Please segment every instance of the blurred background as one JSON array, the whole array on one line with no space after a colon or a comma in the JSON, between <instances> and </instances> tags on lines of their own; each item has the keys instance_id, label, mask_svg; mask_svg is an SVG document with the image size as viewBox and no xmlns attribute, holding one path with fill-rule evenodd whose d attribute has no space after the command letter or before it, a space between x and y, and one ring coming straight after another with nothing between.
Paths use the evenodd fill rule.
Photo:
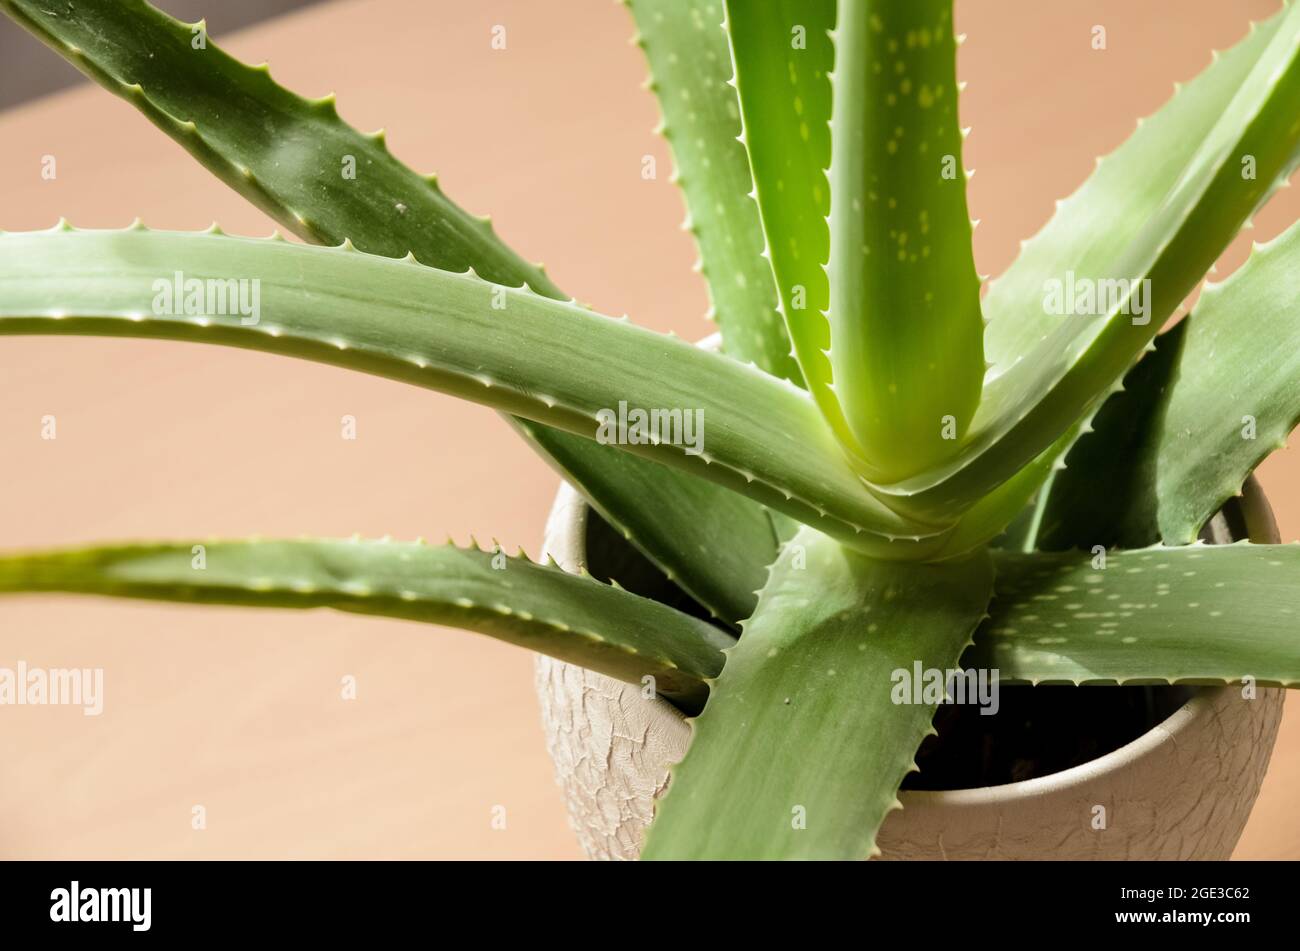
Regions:
<instances>
[{"instance_id":1,"label":"blurred background","mask_svg":"<svg viewBox=\"0 0 1300 951\"><path fill-rule=\"evenodd\" d=\"M60 57L52 56L20 27L7 18L0 17L0 111L85 80L80 73ZM221 33L245 27L311 4L319 0L223 0L215 4L208 0L161 0L153 5L188 23L207 17L210 31Z\"/></svg>"},{"instance_id":2,"label":"blurred background","mask_svg":"<svg viewBox=\"0 0 1300 951\"><path fill-rule=\"evenodd\" d=\"M455 630L322 613L258 612L32 596L0 601L0 665L104 667L106 712L94 719L65 707L0 707L0 858L315 857L578 858L544 749L527 653ZM261 354L160 342L11 338L0 343L0 548L114 539L299 534L492 539L536 553L557 478L489 411L411 387ZM336 91L342 117L364 131L386 126L391 150L475 213L491 213L502 236L594 308L694 338L710 332L680 196L667 175L642 180L643 155L669 168L668 146L652 132L658 117L627 10L612 0L349 0L331 2L163 2L186 20L207 14L211 38L247 62L269 60L276 80L310 97ZM979 270L996 274L1108 151L1221 49L1279 6L1278 0L1054 0L959 1L963 122L975 130L966 143ZM64 215L82 227L123 227L139 214L152 228L201 229L215 219L232 234L269 234L272 222L226 188L125 103L83 81L55 55L5 20L0 36L0 229L47 228ZM1293 697L1262 794L1237 856L1299 858L1300 704ZM1288 542L1300 535L1300 455L1292 448L1271 458L1260 472ZM1220 279L1242 260L1252 238L1265 241L1300 216L1299 190L1282 191L1220 263ZM40 439L40 419L57 416L58 440ZM358 439L340 439L340 417L356 416ZM489 47L493 25L508 27L507 50ZM57 179L41 179L44 155L57 157ZM341 680L356 677L357 699L341 700ZM1091 48L1094 25L1106 27L1107 49ZM205 809L206 829L191 828L193 807ZM505 806L506 828L492 828L495 806Z\"/></svg>"}]
</instances>

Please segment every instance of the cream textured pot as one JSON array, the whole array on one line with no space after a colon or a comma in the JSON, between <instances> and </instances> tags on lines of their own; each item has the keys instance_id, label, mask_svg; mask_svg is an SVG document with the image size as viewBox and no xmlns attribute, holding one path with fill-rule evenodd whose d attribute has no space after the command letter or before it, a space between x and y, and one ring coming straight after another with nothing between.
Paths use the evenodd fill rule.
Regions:
<instances>
[{"instance_id":1,"label":"cream textured pot","mask_svg":"<svg viewBox=\"0 0 1300 951\"><path fill-rule=\"evenodd\" d=\"M1225 859L1230 856L1254 804L1276 738L1285 690L1260 688L1255 699L1244 699L1240 686L1203 688L1168 718L1127 745L1084 764L1040 778L997 786L946 792L902 792L903 809L889 814L877 839L885 859ZM635 859L657 795L666 787L668 766L685 754L690 728L675 707L660 699L643 699L640 689L569 664L540 656L537 665L537 684L548 747L575 831L590 858ZM558 494L546 528L545 552L570 572L587 565L589 507L567 483ZM1222 544L1247 535L1256 542L1278 542L1277 529L1262 493L1252 477L1240 499L1234 499L1207 528L1206 540ZM1104 808L1105 829L1094 828L1098 805Z\"/></svg>"}]
</instances>

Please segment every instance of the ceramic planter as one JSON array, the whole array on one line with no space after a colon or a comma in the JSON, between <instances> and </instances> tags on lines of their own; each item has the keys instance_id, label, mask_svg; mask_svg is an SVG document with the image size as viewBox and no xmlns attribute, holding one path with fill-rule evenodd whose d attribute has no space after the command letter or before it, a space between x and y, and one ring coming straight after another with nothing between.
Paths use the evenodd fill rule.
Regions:
<instances>
[{"instance_id":1,"label":"ceramic planter","mask_svg":"<svg viewBox=\"0 0 1300 951\"><path fill-rule=\"evenodd\" d=\"M1023 782L946 792L902 792L903 810L889 814L878 837L885 859L1225 859L1230 856L1253 806L1275 742L1285 690L1260 688L1255 699L1244 699L1240 686L1201 688L1173 714L1130 743L1082 765ZM543 656L537 663L537 684L548 747L576 834L590 858L635 859L656 798L667 785L667 767L685 753L690 729L679 712L664 700L645 700L637 687ZM582 498L566 483L558 494L546 528L545 551L568 571L587 566L594 519ZM1277 529L1262 493L1252 477L1240 498L1232 501L1206 529L1206 541L1222 543L1247 536L1258 542L1278 542Z\"/></svg>"}]
</instances>

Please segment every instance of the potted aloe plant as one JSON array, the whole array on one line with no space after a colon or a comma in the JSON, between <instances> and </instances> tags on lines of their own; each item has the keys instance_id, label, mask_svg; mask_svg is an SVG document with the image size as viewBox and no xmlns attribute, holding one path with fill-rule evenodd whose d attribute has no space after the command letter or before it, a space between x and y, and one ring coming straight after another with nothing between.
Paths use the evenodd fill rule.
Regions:
<instances>
[{"instance_id":1,"label":"potted aloe plant","mask_svg":"<svg viewBox=\"0 0 1300 951\"><path fill-rule=\"evenodd\" d=\"M201 24L181 24L141 2L0 0L2 10L92 78L136 106L221 179L314 246L205 233L54 230L0 235L0 334L97 334L211 342L315 360L453 394L500 409L565 479L547 545L562 567L490 551L384 540L191 541L14 553L0 557L0 592L72 592L199 603L341 610L466 627L544 653L543 694L553 748L579 830L592 853L667 858L864 858L883 846L893 855L1219 855L1232 849L1268 759L1284 687L1300 683L1300 548L1278 544L1266 504L1246 480L1300 417L1300 225L1263 247L1171 330L1159 331L1300 157L1300 7L1288 6L1223 54L1109 156L987 289L975 269L965 191L952 4L946 0L632 0L721 333L713 350L587 311L438 188L339 118L332 98L305 100L219 50Z\"/></svg>"}]
</instances>

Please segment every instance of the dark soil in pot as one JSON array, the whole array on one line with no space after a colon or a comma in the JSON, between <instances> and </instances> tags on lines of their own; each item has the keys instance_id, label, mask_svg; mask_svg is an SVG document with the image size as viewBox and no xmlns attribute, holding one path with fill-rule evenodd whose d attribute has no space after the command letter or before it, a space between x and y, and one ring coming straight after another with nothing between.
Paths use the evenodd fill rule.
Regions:
<instances>
[{"instance_id":1,"label":"dark soil in pot","mask_svg":"<svg viewBox=\"0 0 1300 951\"><path fill-rule=\"evenodd\" d=\"M908 774L901 788L919 790L949 790L999 785L1048 775L1093 760L1131 742L1176 712L1193 694L1195 688L1162 686L1091 687L1009 685L998 688L1000 705L996 716L983 716L976 705L941 705L933 722L938 734L924 740L916 759L920 772Z\"/></svg>"}]
</instances>

